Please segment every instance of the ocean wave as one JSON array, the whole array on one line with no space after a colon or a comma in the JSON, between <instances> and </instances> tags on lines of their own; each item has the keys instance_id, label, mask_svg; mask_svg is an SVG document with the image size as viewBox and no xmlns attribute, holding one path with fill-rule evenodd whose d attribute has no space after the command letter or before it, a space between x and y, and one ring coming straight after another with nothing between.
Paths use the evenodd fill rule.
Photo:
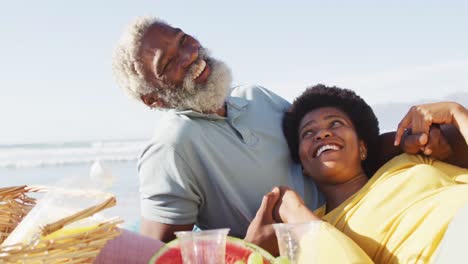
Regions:
<instances>
[{"instance_id":1,"label":"ocean wave","mask_svg":"<svg viewBox=\"0 0 468 264\"><path fill-rule=\"evenodd\" d=\"M145 142L138 140L129 140L125 141L104 141L82 142L71 142L63 143L18 145L0 146L0 168L12 168L35 167L69 165L89 163L96 160L107 161L131 161L136 160Z\"/></svg>"}]
</instances>

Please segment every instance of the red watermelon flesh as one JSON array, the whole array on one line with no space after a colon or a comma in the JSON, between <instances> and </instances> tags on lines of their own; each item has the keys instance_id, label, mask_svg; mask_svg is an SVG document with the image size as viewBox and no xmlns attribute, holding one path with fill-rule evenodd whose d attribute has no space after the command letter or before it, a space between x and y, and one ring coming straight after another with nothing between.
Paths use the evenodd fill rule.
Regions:
<instances>
[{"instance_id":1,"label":"red watermelon flesh","mask_svg":"<svg viewBox=\"0 0 468 264\"><path fill-rule=\"evenodd\" d=\"M170 242L160 249L158 251L151 259L149 263L150 264L178 264L182 263L182 258L178 240L177 239Z\"/></svg>"},{"instance_id":2,"label":"red watermelon flesh","mask_svg":"<svg viewBox=\"0 0 468 264\"><path fill-rule=\"evenodd\" d=\"M263 257L263 264L269 264L274 263L274 257L266 251L259 247L250 243L248 243L240 239L228 236L226 243L226 251L225 264L233 264L239 260L243 260L246 264L250 254L253 252L259 252ZM150 260L149 264L182 264L182 258L178 239L175 239L167 244L156 253Z\"/></svg>"}]
</instances>

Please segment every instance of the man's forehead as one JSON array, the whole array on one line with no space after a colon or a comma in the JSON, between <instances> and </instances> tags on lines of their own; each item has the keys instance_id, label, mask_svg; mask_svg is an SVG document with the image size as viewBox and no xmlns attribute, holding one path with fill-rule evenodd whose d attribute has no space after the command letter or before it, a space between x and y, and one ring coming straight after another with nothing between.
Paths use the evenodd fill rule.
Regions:
<instances>
[{"instance_id":1,"label":"man's forehead","mask_svg":"<svg viewBox=\"0 0 468 264\"><path fill-rule=\"evenodd\" d=\"M155 22L148 28L144 36L145 37L147 37L148 35L169 34L174 34L181 30L179 28L175 28L167 24L160 22Z\"/></svg>"},{"instance_id":2,"label":"man's forehead","mask_svg":"<svg viewBox=\"0 0 468 264\"><path fill-rule=\"evenodd\" d=\"M159 46L164 46L169 43L180 34L183 32L178 28L174 28L164 23L156 22L148 28L142 37L141 42L141 48L155 48Z\"/></svg>"},{"instance_id":3,"label":"man's forehead","mask_svg":"<svg viewBox=\"0 0 468 264\"><path fill-rule=\"evenodd\" d=\"M146 31L141 38L140 48L140 52L145 52L148 50L155 49L153 48L158 48L162 45L164 45L167 41L167 37L169 36L170 30L167 25L159 23L156 23L148 27Z\"/></svg>"}]
</instances>

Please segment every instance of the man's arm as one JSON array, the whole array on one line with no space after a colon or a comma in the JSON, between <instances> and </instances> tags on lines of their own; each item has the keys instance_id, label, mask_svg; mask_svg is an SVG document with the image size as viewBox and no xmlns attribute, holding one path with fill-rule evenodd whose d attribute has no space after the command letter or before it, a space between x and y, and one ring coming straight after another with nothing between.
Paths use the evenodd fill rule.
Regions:
<instances>
[{"instance_id":1,"label":"man's arm","mask_svg":"<svg viewBox=\"0 0 468 264\"><path fill-rule=\"evenodd\" d=\"M142 225L140 230L143 235L166 242L173 240L175 231L183 231L192 230L194 224L197 218L199 208L202 198L202 192L198 186L192 165L185 162L185 160L173 147L158 143L154 143L151 148L144 152L139 161L138 172L139 170L140 200Z\"/></svg>"},{"instance_id":2,"label":"man's arm","mask_svg":"<svg viewBox=\"0 0 468 264\"><path fill-rule=\"evenodd\" d=\"M424 154L433 158L445 161L463 167L468 167L468 158L466 154L468 153L468 110L462 105L455 102L439 102L413 106L403 118L398 125L395 138L395 145L399 145L401 137L409 128L415 134L425 135L427 143L422 149ZM437 140L432 139L433 136L431 131L434 126L442 126L441 135L445 135L445 138L436 136L434 137L442 140L446 139L451 149L445 157L437 157L441 146ZM431 146L433 142L435 145Z\"/></svg>"},{"instance_id":3,"label":"man's arm","mask_svg":"<svg viewBox=\"0 0 468 264\"><path fill-rule=\"evenodd\" d=\"M394 157L404 152L411 154L426 153L429 157L447 162L464 168L468 168L468 146L465 142L464 138L455 126L451 125L443 125L439 127L430 127L429 137L423 134L408 135L403 135L399 146L395 146L394 143L396 132L389 132L380 135L380 152L376 162L376 168L380 168L384 164Z\"/></svg>"},{"instance_id":4,"label":"man's arm","mask_svg":"<svg viewBox=\"0 0 468 264\"><path fill-rule=\"evenodd\" d=\"M189 231L193 230L194 224L182 225L175 225L165 224L150 220L146 219L142 216L141 231L140 229L141 234L156 239L160 240L166 243L176 238L175 237L174 232L181 231Z\"/></svg>"},{"instance_id":5,"label":"man's arm","mask_svg":"<svg viewBox=\"0 0 468 264\"><path fill-rule=\"evenodd\" d=\"M395 136L395 132L389 132L387 133L381 134L379 137L380 146L378 156L376 160L376 163L374 167L374 172L383 165L391 159L396 156L404 152L403 151L400 147L401 146L395 146L394 144ZM406 143L406 136L405 138L404 136L402 144Z\"/></svg>"},{"instance_id":6,"label":"man's arm","mask_svg":"<svg viewBox=\"0 0 468 264\"><path fill-rule=\"evenodd\" d=\"M444 161L464 168L468 168L468 145L463 136L457 128L453 126L449 125L444 125L441 127L446 139L447 139L452 150L452 154Z\"/></svg>"}]
</instances>

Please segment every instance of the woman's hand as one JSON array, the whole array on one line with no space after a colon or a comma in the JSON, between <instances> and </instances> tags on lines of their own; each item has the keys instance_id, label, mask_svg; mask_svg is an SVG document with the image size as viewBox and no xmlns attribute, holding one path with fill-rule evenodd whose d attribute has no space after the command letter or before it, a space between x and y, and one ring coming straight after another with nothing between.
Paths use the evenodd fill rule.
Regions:
<instances>
[{"instance_id":1,"label":"woman's hand","mask_svg":"<svg viewBox=\"0 0 468 264\"><path fill-rule=\"evenodd\" d=\"M277 240L274 229L272 225L275 222L273 218L273 210L280 196L280 191L278 187L276 187L270 192L263 196L262 202L258 211L257 212L255 217L250 224L248 228L246 236L244 240L248 242L253 243L263 248L271 253L272 255L277 256L279 255L278 245Z\"/></svg>"},{"instance_id":2,"label":"woman's hand","mask_svg":"<svg viewBox=\"0 0 468 264\"><path fill-rule=\"evenodd\" d=\"M272 224L280 222L289 223L300 223L319 219L307 208L302 199L296 192L289 188L281 186L283 187L275 187L271 192L264 195L260 207L248 228L246 236L244 240L255 244L265 249L277 257L279 253L276 235Z\"/></svg>"},{"instance_id":3,"label":"woman's hand","mask_svg":"<svg viewBox=\"0 0 468 264\"><path fill-rule=\"evenodd\" d=\"M300 223L309 221L314 220L320 220L307 207L302 199L296 192L291 189L283 186L279 187L280 197L274 208L273 217L277 222L292 223Z\"/></svg>"},{"instance_id":4,"label":"woman's hand","mask_svg":"<svg viewBox=\"0 0 468 264\"><path fill-rule=\"evenodd\" d=\"M413 106L401 121L398 126L395 138L395 145L399 145L403 135L407 129L411 129L411 134L416 135L418 143L423 146L421 149L424 153L424 154L433 156L439 159L445 159L442 157L448 155L446 150L440 151L437 146L442 145L446 142L439 129L433 126L435 124L450 124L455 126L463 133L463 127L467 125L466 120L468 115L465 108L458 103L450 102L441 102L437 103L423 104L421 105ZM438 140L443 140L442 143ZM438 152L442 153L440 156ZM437 152L433 154L436 150Z\"/></svg>"}]
</instances>

